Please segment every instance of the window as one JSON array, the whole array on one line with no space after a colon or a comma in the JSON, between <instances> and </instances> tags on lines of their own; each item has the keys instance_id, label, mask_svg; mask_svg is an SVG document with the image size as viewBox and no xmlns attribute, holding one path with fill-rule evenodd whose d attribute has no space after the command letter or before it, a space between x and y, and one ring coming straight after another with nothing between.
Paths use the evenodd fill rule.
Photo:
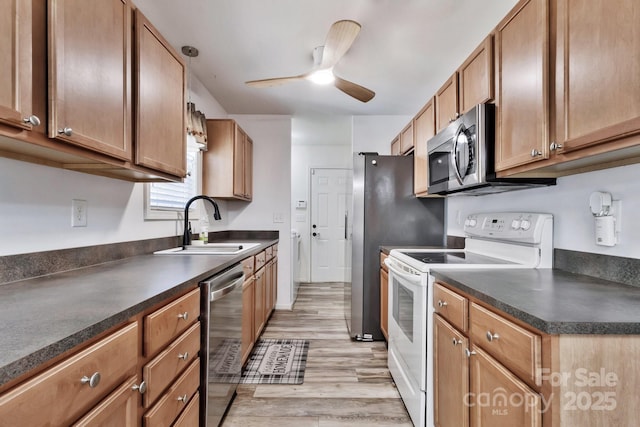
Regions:
<instances>
[{"instance_id":1,"label":"window","mask_svg":"<svg viewBox=\"0 0 640 427\"><path fill-rule=\"evenodd\" d=\"M173 220L180 219L187 201L194 196L200 194L202 175L202 154L198 145L192 135L187 135L187 176L182 183L157 182L145 184L144 193L145 206L144 207L144 216L145 220ZM199 211L195 210L194 212L189 214L193 219L197 219Z\"/></svg>"}]
</instances>

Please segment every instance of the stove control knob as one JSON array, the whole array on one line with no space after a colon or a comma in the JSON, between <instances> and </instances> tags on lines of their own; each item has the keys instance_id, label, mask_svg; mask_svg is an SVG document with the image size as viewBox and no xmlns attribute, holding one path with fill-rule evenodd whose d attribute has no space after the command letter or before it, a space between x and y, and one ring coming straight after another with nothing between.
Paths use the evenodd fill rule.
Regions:
<instances>
[{"instance_id":1,"label":"stove control knob","mask_svg":"<svg viewBox=\"0 0 640 427\"><path fill-rule=\"evenodd\" d=\"M467 217L467 219L465 219L464 224L465 227L468 227L470 223L470 221Z\"/></svg>"},{"instance_id":2,"label":"stove control knob","mask_svg":"<svg viewBox=\"0 0 640 427\"><path fill-rule=\"evenodd\" d=\"M522 220L521 225L521 229L526 231L530 229L531 225L531 222L528 220Z\"/></svg>"},{"instance_id":3,"label":"stove control knob","mask_svg":"<svg viewBox=\"0 0 640 427\"><path fill-rule=\"evenodd\" d=\"M515 230L519 229L521 225L521 220L519 219L514 219L511 224L511 228Z\"/></svg>"},{"instance_id":4,"label":"stove control knob","mask_svg":"<svg viewBox=\"0 0 640 427\"><path fill-rule=\"evenodd\" d=\"M469 226L471 227L475 227L477 224L477 220L475 218L471 218L469 221Z\"/></svg>"}]
</instances>

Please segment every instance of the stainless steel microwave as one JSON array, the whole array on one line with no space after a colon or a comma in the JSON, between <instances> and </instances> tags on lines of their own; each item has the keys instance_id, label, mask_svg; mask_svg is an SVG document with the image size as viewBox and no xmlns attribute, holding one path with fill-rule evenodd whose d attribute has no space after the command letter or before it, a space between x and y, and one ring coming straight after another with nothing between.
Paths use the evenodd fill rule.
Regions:
<instances>
[{"instance_id":1,"label":"stainless steel microwave","mask_svg":"<svg viewBox=\"0 0 640 427\"><path fill-rule=\"evenodd\" d=\"M487 194L556 184L555 178L497 178L494 168L495 120L495 108L493 104L478 104L469 111L459 117L427 142L428 160L428 192L432 194L455 194L476 195Z\"/></svg>"}]
</instances>

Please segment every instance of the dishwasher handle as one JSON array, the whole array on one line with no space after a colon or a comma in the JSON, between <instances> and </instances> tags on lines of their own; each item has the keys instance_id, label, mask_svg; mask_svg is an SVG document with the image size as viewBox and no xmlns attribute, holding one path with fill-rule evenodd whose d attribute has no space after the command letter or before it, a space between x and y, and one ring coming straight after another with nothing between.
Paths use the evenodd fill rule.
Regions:
<instances>
[{"instance_id":1,"label":"dishwasher handle","mask_svg":"<svg viewBox=\"0 0 640 427\"><path fill-rule=\"evenodd\" d=\"M244 274L232 282L225 285L219 288L213 289L210 292L210 302L216 301L222 298L240 286L244 283L245 278Z\"/></svg>"}]
</instances>

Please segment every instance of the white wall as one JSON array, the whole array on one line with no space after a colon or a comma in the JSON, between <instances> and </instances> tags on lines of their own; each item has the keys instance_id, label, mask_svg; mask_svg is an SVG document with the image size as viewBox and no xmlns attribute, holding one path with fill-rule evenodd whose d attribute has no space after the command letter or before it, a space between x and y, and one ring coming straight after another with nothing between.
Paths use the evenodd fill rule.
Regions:
<instances>
[{"instance_id":1,"label":"white wall","mask_svg":"<svg viewBox=\"0 0 640 427\"><path fill-rule=\"evenodd\" d=\"M310 282L310 171L314 168L337 168L352 169L352 150L351 146L352 124L350 116L315 116L313 117L293 117L292 124L291 168L291 228L295 229L301 234L300 255L301 262L300 275L300 280L304 282ZM298 200L307 202L307 209L296 209L295 204Z\"/></svg>"},{"instance_id":2,"label":"white wall","mask_svg":"<svg viewBox=\"0 0 640 427\"><path fill-rule=\"evenodd\" d=\"M390 143L412 119L412 116L353 116L353 131L352 152L377 152L381 155L390 155Z\"/></svg>"},{"instance_id":3,"label":"white wall","mask_svg":"<svg viewBox=\"0 0 640 427\"><path fill-rule=\"evenodd\" d=\"M556 186L538 189L531 189L477 197L451 197L447 198L448 226L448 234L462 236L464 231L458 220L473 212L506 211L529 211L550 213L554 215L554 247L563 249L635 258L640 258L640 222L635 219L640 211L640 182L637 177L640 176L640 165L630 165L621 167L559 178ZM594 234L595 225L589 206L589 195L595 191L610 192L615 200L622 200L621 237L619 245L610 248L596 245Z\"/></svg>"}]
</instances>

